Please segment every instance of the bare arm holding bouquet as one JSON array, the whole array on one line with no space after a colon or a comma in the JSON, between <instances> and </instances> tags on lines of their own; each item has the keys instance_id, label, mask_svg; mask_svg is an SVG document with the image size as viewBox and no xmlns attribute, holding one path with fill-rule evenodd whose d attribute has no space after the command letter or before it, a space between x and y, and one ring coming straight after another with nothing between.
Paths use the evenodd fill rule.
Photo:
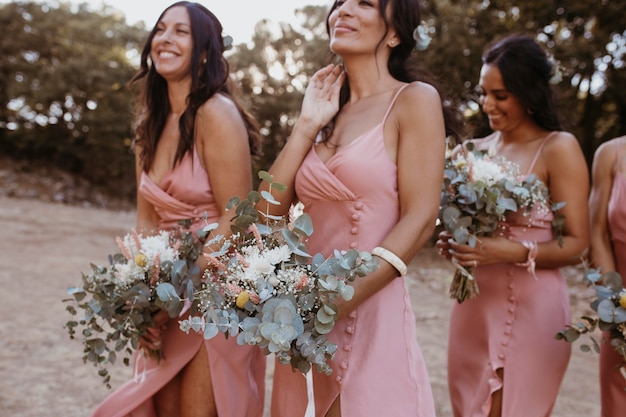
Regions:
<instances>
[{"instance_id":1,"label":"bare arm holding bouquet","mask_svg":"<svg viewBox=\"0 0 626 417\"><path fill-rule=\"evenodd\" d=\"M511 404L525 404L525 415L550 415L571 354L571 346L555 340L555 334L569 322L569 290L558 268L579 263L589 245L589 233L587 201L589 186L587 166L576 137L563 131L556 109L551 84L554 62L531 36L511 35L490 44L485 52L479 80L481 106L494 133L482 139L468 142L446 162L440 219L446 230L440 234L435 247L457 267L450 290L450 296L458 301L452 307L449 338L449 386L455 415L482 414L488 405L490 416L512 415L516 412Z\"/></svg>"},{"instance_id":2,"label":"bare arm holding bouquet","mask_svg":"<svg viewBox=\"0 0 626 417\"><path fill-rule=\"evenodd\" d=\"M536 268L555 268L579 263L582 255L588 247L589 237L586 222L587 209L583 203L587 200L589 181L584 158L574 137L570 134L561 132L550 139L543 148L540 158L535 165L534 174L548 187L551 204L561 203L558 212L563 218L561 229L556 231L554 240L537 243ZM521 243L502 236L480 236L474 246L455 243L451 233L442 230L436 243L440 254L450 260L454 258L463 266L472 267L497 263L523 263L527 261L529 250ZM473 141L481 150L481 140ZM485 143L494 143L490 138L485 138ZM515 147L511 146L509 152L515 153Z\"/></svg>"}]
</instances>

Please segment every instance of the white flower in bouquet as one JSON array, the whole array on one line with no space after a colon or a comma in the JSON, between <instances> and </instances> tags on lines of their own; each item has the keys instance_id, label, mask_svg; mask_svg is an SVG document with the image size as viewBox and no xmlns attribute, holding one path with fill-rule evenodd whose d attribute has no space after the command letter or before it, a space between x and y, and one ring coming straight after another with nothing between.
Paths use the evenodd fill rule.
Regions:
<instances>
[{"instance_id":1,"label":"white flower in bouquet","mask_svg":"<svg viewBox=\"0 0 626 417\"><path fill-rule=\"evenodd\" d=\"M128 366L132 353L139 348L139 339L152 325L152 315L160 309L168 311L170 317L176 317L184 307L181 297L191 298L195 287L200 285L199 269L194 263L202 248L202 236L195 236L181 224L181 229L171 232L163 231L146 237L134 230L126 235L116 239L120 252L109 256L109 265L104 266L91 264L92 271L82 276L82 286L72 287L66 292L73 297L64 301L73 303L66 308L72 317L77 316L80 309L84 316L68 320L65 325L71 339L78 333L82 335L83 351L83 362L91 362L98 367L104 383L109 387L110 376L104 365L115 363L118 353L124 354L124 363ZM145 354L160 359L160 351L149 351Z\"/></svg>"},{"instance_id":2,"label":"white flower in bouquet","mask_svg":"<svg viewBox=\"0 0 626 417\"><path fill-rule=\"evenodd\" d=\"M171 243L171 237L169 232L165 231L161 231L159 234L146 236L141 238L141 248L140 252L147 258L145 262L149 265L154 263L158 257L159 262L173 262L179 258L178 250Z\"/></svg>"},{"instance_id":3,"label":"white flower in bouquet","mask_svg":"<svg viewBox=\"0 0 626 417\"><path fill-rule=\"evenodd\" d=\"M471 158L474 159L471 163L472 171L472 182L483 182L488 186L492 186L502 180L509 178L509 173L505 171L503 166L499 164L495 161L490 159L477 159ZM469 155L473 155L473 153Z\"/></svg>"},{"instance_id":4,"label":"white flower in bouquet","mask_svg":"<svg viewBox=\"0 0 626 417\"><path fill-rule=\"evenodd\" d=\"M134 262L115 264L111 267L114 272L114 278L113 282L121 289L125 288L129 288L136 283L143 281L145 274L145 268L140 267Z\"/></svg>"},{"instance_id":5,"label":"white flower in bouquet","mask_svg":"<svg viewBox=\"0 0 626 417\"><path fill-rule=\"evenodd\" d=\"M549 208L548 187L534 175L522 176L518 165L495 154L495 148L491 147L488 151L478 150L472 142L465 145L465 151L446 159L442 188L439 220L457 243L475 247L481 236L491 236L497 229L499 225L510 214L519 212L530 221L532 217L534 209L558 211L564 204L556 204ZM456 269L449 294L459 302L476 297L479 292L473 274L472 268L455 264ZM562 216L558 215L552 224L558 232L562 227L563 223Z\"/></svg>"},{"instance_id":6,"label":"white flower in bouquet","mask_svg":"<svg viewBox=\"0 0 626 417\"><path fill-rule=\"evenodd\" d=\"M256 209L261 197L272 204L276 203L270 193L261 194L252 191L246 200L232 199L227 208L237 207L232 227L236 231L228 240L220 236L206 242L221 248L208 256L210 266L205 273L205 286L194 295L194 310L200 313L180 322L180 328L187 332L191 330L202 333L207 340L221 332L236 338L238 343L258 346L267 354L276 354L278 361L306 373L314 364L318 371L330 374L332 370L326 361L334 356L337 347L326 339L337 319L338 309L334 303L336 299L350 300L354 291L349 282L376 269L378 264L371 254L353 249L349 251L336 251L333 257L326 259L321 255L309 256L303 243L313 232L311 220L307 213L291 219L273 217L261 212L267 223L257 223L261 217ZM270 183L270 189L284 187L273 182L271 175L261 170L260 178Z\"/></svg>"},{"instance_id":7,"label":"white flower in bouquet","mask_svg":"<svg viewBox=\"0 0 626 417\"><path fill-rule=\"evenodd\" d=\"M249 266L244 266L244 276L247 281L252 282L256 281L257 277L261 276L265 276L273 273L275 266L266 255L266 253L257 253L253 256L244 258L248 265Z\"/></svg>"},{"instance_id":8,"label":"white flower in bouquet","mask_svg":"<svg viewBox=\"0 0 626 417\"><path fill-rule=\"evenodd\" d=\"M267 250L267 255L271 264L275 265L279 264L283 262L288 262L291 258L292 252L287 245L281 245L281 246Z\"/></svg>"}]
</instances>

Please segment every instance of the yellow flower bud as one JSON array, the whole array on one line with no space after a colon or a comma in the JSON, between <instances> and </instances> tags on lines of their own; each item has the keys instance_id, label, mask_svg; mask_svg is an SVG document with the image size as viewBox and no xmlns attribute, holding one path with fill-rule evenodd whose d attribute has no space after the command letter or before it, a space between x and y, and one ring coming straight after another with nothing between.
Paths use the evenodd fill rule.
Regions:
<instances>
[{"instance_id":1,"label":"yellow flower bud","mask_svg":"<svg viewBox=\"0 0 626 417\"><path fill-rule=\"evenodd\" d=\"M247 291L243 291L239 293L237 297L236 302L237 307L243 309L245 305L250 299L250 295Z\"/></svg>"},{"instance_id":2,"label":"yellow flower bud","mask_svg":"<svg viewBox=\"0 0 626 417\"><path fill-rule=\"evenodd\" d=\"M134 259L136 265L142 268L146 266L147 264L147 259L145 255L143 254L137 254Z\"/></svg>"},{"instance_id":3,"label":"yellow flower bud","mask_svg":"<svg viewBox=\"0 0 626 417\"><path fill-rule=\"evenodd\" d=\"M626 310L626 294L624 295L622 295L620 299L620 303L621 307L625 308Z\"/></svg>"}]
</instances>

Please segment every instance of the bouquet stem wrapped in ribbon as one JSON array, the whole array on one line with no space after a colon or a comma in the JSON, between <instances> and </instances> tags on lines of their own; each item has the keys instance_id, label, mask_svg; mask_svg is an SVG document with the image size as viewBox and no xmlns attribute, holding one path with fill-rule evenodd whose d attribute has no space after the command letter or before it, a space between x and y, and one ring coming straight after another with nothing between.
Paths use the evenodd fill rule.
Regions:
<instances>
[{"instance_id":1,"label":"bouquet stem wrapped in ribbon","mask_svg":"<svg viewBox=\"0 0 626 417\"><path fill-rule=\"evenodd\" d=\"M201 332L207 340L223 332L228 337L237 337L237 344L259 346L267 355L274 353L280 363L291 365L306 375L314 364L318 371L329 374L333 371L326 361L334 356L337 346L325 339L337 320L338 311L335 301L339 299L350 300L354 292L351 281L377 269L377 259L369 253L353 249L346 251L335 250L334 255L328 258L318 254L310 256L303 243L314 232L311 220L307 213L295 216L292 209L289 218L278 217L256 211L256 206L262 199L268 204L278 204L270 192L284 189L284 185L276 183L268 172L260 171L259 177L270 184L269 192L251 192L246 199L232 198L228 209L235 209L231 237L215 236L206 243L220 249L207 256L210 267L205 271L202 289L195 293L192 309L196 314L180 322L181 330ZM210 232L215 226L205 228ZM259 213L265 219L261 223Z\"/></svg>"},{"instance_id":2,"label":"bouquet stem wrapped in ribbon","mask_svg":"<svg viewBox=\"0 0 626 417\"><path fill-rule=\"evenodd\" d=\"M548 190L544 183L533 175L525 176L521 175L519 166L495 154L495 148L488 151L480 150L471 142L465 145L464 151L446 158L442 188L439 219L446 231L452 234L454 241L460 244L467 244L473 247L480 243L480 236L491 236L497 231L500 224L509 214L521 211L525 214L531 215L531 211L536 205L555 212L562 207L562 203L550 206ZM472 268L462 266L453 260L456 269L450 288L450 297L460 302L479 296L479 290ZM562 216L556 217L552 224L558 227L562 224Z\"/></svg>"}]
</instances>

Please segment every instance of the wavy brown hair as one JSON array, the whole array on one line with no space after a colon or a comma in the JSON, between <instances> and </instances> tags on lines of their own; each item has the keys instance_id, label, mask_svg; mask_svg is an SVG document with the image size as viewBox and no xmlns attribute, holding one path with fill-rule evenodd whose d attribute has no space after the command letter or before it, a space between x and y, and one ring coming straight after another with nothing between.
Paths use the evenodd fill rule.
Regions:
<instances>
[{"instance_id":1,"label":"wavy brown hair","mask_svg":"<svg viewBox=\"0 0 626 417\"><path fill-rule=\"evenodd\" d=\"M537 125L549 131L561 131L563 127L557 111L555 95L550 83L553 69L553 64L546 52L532 37L522 34L512 34L487 47L482 59L483 63L497 66L501 73L504 85L508 91L516 97L528 110L532 118Z\"/></svg>"},{"instance_id":2,"label":"wavy brown hair","mask_svg":"<svg viewBox=\"0 0 626 417\"><path fill-rule=\"evenodd\" d=\"M173 7L185 7L189 15L193 42L191 64L191 86L186 108L179 120L180 139L174 161L174 166L181 161L184 155L193 150L196 114L199 108L214 95L218 93L230 98L236 105L247 129L251 153L253 157L260 155L260 136L257 122L242 105L235 96L235 89L229 77L229 66L223 54L225 50L222 34L222 26L216 16L205 7L198 3L186 1L181 1L173 4L164 10L157 21L158 23L164 14ZM148 171L153 162L157 146L165 125L166 119L171 110L167 89L167 82L156 70L150 60L151 44L157 29L155 24L142 49L140 68L130 81L130 85L140 84L139 100L134 130L135 143L141 147L141 163L143 170Z\"/></svg>"}]
</instances>

